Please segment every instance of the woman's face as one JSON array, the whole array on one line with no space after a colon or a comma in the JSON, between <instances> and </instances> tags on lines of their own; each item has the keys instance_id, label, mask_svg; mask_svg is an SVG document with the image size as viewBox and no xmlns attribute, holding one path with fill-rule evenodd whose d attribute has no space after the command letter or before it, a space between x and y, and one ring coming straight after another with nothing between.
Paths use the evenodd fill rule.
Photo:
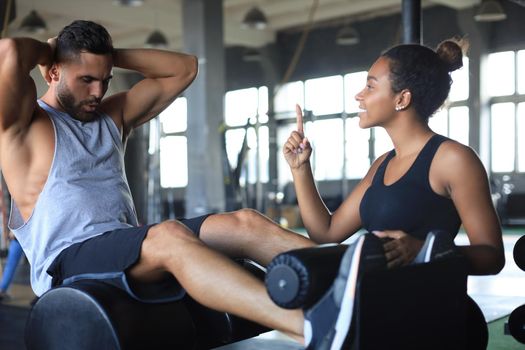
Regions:
<instances>
[{"instance_id":1,"label":"woman's face","mask_svg":"<svg viewBox=\"0 0 525 350\"><path fill-rule=\"evenodd\" d=\"M389 76L390 70L388 59L384 57L380 57L372 66L368 73L366 85L355 97L359 104L360 112L358 113L360 120L359 124L361 128L369 128L375 126L383 126L392 119L396 112L395 109L396 104L395 99L396 95L392 90Z\"/></svg>"}]
</instances>

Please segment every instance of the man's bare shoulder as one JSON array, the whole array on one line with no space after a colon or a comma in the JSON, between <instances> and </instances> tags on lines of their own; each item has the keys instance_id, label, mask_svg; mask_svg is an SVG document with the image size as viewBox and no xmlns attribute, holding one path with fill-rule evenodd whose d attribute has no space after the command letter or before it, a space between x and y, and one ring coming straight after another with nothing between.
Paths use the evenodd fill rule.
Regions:
<instances>
[{"instance_id":1,"label":"man's bare shoulder","mask_svg":"<svg viewBox=\"0 0 525 350\"><path fill-rule=\"evenodd\" d=\"M3 133L1 139L0 156L1 168L9 190L22 212L23 216L25 211L31 212L37 197L34 194L38 195L41 191L46 180L53 160L55 139L54 130L52 123L45 111L37 106L31 121L25 130L21 130Z\"/></svg>"}]
</instances>

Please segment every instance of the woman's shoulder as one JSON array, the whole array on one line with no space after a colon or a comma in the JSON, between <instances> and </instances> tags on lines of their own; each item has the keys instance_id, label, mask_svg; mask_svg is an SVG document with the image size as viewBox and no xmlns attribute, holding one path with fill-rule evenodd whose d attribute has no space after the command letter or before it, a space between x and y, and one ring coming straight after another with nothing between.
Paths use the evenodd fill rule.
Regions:
<instances>
[{"instance_id":1,"label":"woman's shoulder","mask_svg":"<svg viewBox=\"0 0 525 350\"><path fill-rule=\"evenodd\" d=\"M436 153L436 156L445 160L452 161L462 159L466 160L470 158L475 158L479 160L477 153L470 147L452 139L448 138L444 138Z\"/></svg>"},{"instance_id":2,"label":"woman's shoulder","mask_svg":"<svg viewBox=\"0 0 525 350\"><path fill-rule=\"evenodd\" d=\"M443 172L451 175L455 173L458 174L465 174L466 172L477 171L481 168L484 168L477 153L472 148L457 141L448 138L442 142L437 151L434 158L434 162L437 168L443 170Z\"/></svg>"}]
</instances>

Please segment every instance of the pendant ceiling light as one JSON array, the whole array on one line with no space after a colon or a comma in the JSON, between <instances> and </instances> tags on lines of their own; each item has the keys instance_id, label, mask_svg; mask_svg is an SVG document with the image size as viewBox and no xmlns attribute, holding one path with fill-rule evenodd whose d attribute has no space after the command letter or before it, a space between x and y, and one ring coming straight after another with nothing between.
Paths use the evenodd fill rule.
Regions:
<instances>
[{"instance_id":1,"label":"pendant ceiling light","mask_svg":"<svg viewBox=\"0 0 525 350\"><path fill-rule=\"evenodd\" d=\"M483 0L474 18L477 22L491 22L504 20L507 16L498 0Z\"/></svg>"},{"instance_id":2,"label":"pendant ceiling light","mask_svg":"<svg viewBox=\"0 0 525 350\"><path fill-rule=\"evenodd\" d=\"M24 17L20 25L20 30L27 32L34 33L41 33L47 31L47 26L45 22L42 17L38 14L36 10L32 10L26 17Z\"/></svg>"},{"instance_id":3,"label":"pendant ceiling light","mask_svg":"<svg viewBox=\"0 0 525 350\"><path fill-rule=\"evenodd\" d=\"M142 0L116 0L112 2L114 3L113 4L118 6L133 7L138 7L143 5L144 1Z\"/></svg>"},{"instance_id":4,"label":"pendant ceiling light","mask_svg":"<svg viewBox=\"0 0 525 350\"><path fill-rule=\"evenodd\" d=\"M168 46L168 41L166 37L162 32L158 30L154 30L148 37L146 41L146 45L150 47L157 48L167 48Z\"/></svg>"},{"instance_id":5,"label":"pendant ceiling light","mask_svg":"<svg viewBox=\"0 0 525 350\"><path fill-rule=\"evenodd\" d=\"M256 29L261 30L266 28L268 24L268 21L264 13L257 7L253 7L252 9L248 11L244 18L242 22L244 27Z\"/></svg>"},{"instance_id":6,"label":"pendant ceiling light","mask_svg":"<svg viewBox=\"0 0 525 350\"><path fill-rule=\"evenodd\" d=\"M359 43L360 39L359 34L355 28L349 25L345 25L345 26L341 28L337 34L336 39L336 43L339 45L353 45Z\"/></svg>"}]
</instances>

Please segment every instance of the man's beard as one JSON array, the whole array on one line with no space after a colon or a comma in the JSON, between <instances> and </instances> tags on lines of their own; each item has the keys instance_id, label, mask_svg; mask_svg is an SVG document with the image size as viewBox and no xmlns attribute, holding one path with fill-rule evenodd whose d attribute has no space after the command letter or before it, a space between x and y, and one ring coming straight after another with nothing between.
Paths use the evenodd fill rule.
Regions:
<instances>
[{"instance_id":1,"label":"man's beard","mask_svg":"<svg viewBox=\"0 0 525 350\"><path fill-rule=\"evenodd\" d=\"M77 103L75 98L68 88L61 81L57 87L57 98L64 111L70 115L74 119L84 122L90 122L98 118L98 115L96 111L92 112L89 112L82 109L83 106L95 103L100 103L100 99L90 99L82 101Z\"/></svg>"}]
</instances>

